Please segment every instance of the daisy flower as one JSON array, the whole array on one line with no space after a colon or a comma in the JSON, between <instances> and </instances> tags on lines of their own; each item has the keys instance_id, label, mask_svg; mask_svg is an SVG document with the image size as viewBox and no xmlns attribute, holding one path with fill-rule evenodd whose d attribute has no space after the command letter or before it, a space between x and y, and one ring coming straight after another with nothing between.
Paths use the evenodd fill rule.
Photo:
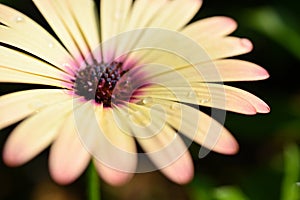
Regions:
<instances>
[{"instance_id":1,"label":"daisy flower","mask_svg":"<svg viewBox=\"0 0 300 200\"><path fill-rule=\"evenodd\" d=\"M191 157L187 149L192 140L211 150L224 154L235 154L239 148L237 142L222 124L198 109L198 105L205 107L213 108L245 114L268 113L270 108L257 97L243 90L222 84L223 82L244 81L254 81L268 78L268 73L261 67L246 61L226 58L248 53L252 50L252 43L247 39L229 36L237 27L236 22L229 17L211 17L188 24L201 7L202 0L100 0L100 12L96 12L98 7L93 0L32 0L54 31L54 37L29 17L0 3L0 83L18 83L48 86L43 89L33 89L11 93L0 97L0 129L23 120L11 133L4 147L3 156L5 163L10 166L19 166L29 161L50 145L49 168L52 179L61 184L68 184L80 176L92 159L100 176L107 182L114 185L119 185L129 180L135 172L145 172L158 169L171 180L180 184L186 183L192 179L194 170Z\"/></svg>"}]
</instances>

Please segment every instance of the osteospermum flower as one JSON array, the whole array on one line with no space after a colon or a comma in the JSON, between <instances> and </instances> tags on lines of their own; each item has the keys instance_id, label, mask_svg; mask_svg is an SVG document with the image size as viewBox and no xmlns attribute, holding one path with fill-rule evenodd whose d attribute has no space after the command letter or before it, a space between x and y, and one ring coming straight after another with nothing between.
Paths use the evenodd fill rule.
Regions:
<instances>
[{"instance_id":1,"label":"osteospermum flower","mask_svg":"<svg viewBox=\"0 0 300 200\"><path fill-rule=\"evenodd\" d=\"M214 151L225 154L235 154L238 149L238 144L228 131L219 123L193 105L209 107L245 114L267 113L270 109L262 100L244 90L220 84L229 81L253 81L267 78L268 74L264 69L250 62L225 58L247 53L253 49L250 40L229 36L237 27L236 21L226 17L211 17L187 25L203 3L199 0L101 0L99 17L94 0L32 0L57 35L58 40L35 22L21 13L4 5L0 5L0 81L6 83L19 83L52 86L45 89L34 89L16 92L0 97L0 129L24 119L10 135L4 148L3 157L6 164L10 166L19 166L30 160L51 144L49 166L51 175L56 182L63 184L70 183L82 174L92 158L101 177L109 183L116 185L121 184L129 180L134 172L144 172L159 169L170 179L178 183L187 183L193 176L193 167L192 160L188 151L188 142L182 138L188 138ZM144 160L144 155L150 158L154 166L146 162L137 166L138 159ZM144 150L145 154L137 150L136 143Z\"/></svg>"}]
</instances>

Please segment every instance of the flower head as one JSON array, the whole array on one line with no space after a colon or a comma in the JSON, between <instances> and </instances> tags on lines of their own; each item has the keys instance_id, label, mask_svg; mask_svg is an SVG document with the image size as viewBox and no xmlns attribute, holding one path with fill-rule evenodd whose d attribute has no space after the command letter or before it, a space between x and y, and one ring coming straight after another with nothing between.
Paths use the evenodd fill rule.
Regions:
<instances>
[{"instance_id":1,"label":"flower head","mask_svg":"<svg viewBox=\"0 0 300 200\"><path fill-rule=\"evenodd\" d=\"M226 58L250 52L252 47L250 40L229 36L237 27L236 21L226 17L211 17L187 25L201 6L202 0L101 0L99 18L94 0L32 0L57 35L58 40L30 18L11 8L0 4L0 82L21 83L54 86L50 89L34 89L16 92L0 97L0 129L24 119L10 135L3 151L4 160L7 165L18 166L27 162L51 144L49 162L50 174L57 183L67 184L75 180L85 169L92 157L101 177L109 183L116 185L121 184L129 180L134 172L144 172L159 169L169 178L178 183L187 183L193 177L193 166L191 157L187 149L192 140L211 150L225 154L232 154L238 151L238 144L230 133L218 122L208 115L198 109L198 105L224 110L221 119L226 110L246 114L267 113L270 109L262 100L243 90L221 84L230 81L252 81L268 78L268 73L261 67L249 62ZM145 153L137 151L136 142L140 145ZM205 151L199 151L202 156L206 155ZM211 115L216 113L212 108ZM148 156L152 162L147 161Z\"/></svg>"}]
</instances>

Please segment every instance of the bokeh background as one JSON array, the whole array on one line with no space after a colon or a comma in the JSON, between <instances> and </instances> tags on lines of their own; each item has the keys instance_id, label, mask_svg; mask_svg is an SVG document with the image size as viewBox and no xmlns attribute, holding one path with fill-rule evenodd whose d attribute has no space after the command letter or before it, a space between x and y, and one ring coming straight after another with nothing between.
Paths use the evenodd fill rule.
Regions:
<instances>
[{"instance_id":1,"label":"bokeh background","mask_svg":"<svg viewBox=\"0 0 300 200\"><path fill-rule=\"evenodd\" d=\"M267 81L233 84L254 93L266 101L271 106L271 113L266 115L245 116L228 112L225 125L235 136L240 144L240 152L234 156L225 156L215 153L211 153L203 159L198 159L197 155L200 147L194 143L190 148L193 155L195 166L195 179L189 184L181 187L169 181L158 172L136 175L130 183L121 187L112 187L102 182L100 187L102 199L131 200L149 200L156 199L169 200L274 200L300 200L299 176L300 168L299 146L300 136L300 94L299 79L300 57L300 2L295 0L233 0L229 1L215 0L206 0L194 20L215 15L223 15L233 17L239 24L239 28L233 35L250 38L255 46L253 52L238 57L259 64L268 70L271 76ZM87 199L87 181L85 173L74 183L67 186L60 186L53 183L49 176L47 163L48 149L36 158L24 166L16 168L8 168L0 160L0 200L59 200L70 199L79 200ZM0 2L13 7L21 11L34 19L48 29L48 26L30 0L0 0ZM30 88L30 86L22 86L14 84L0 84L0 94ZM12 126L0 131L0 153L4 143L14 126Z\"/></svg>"}]
</instances>

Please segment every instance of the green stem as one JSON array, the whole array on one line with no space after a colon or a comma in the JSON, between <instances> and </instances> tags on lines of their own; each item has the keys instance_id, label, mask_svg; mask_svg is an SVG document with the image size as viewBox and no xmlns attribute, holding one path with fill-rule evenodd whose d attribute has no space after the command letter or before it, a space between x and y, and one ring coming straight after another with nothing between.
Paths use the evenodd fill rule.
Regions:
<instances>
[{"instance_id":1,"label":"green stem","mask_svg":"<svg viewBox=\"0 0 300 200\"><path fill-rule=\"evenodd\" d=\"M100 180L96 170L94 164L91 162L90 166L89 166L87 174L88 182L88 199L91 200L101 200L100 184Z\"/></svg>"}]
</instances>

